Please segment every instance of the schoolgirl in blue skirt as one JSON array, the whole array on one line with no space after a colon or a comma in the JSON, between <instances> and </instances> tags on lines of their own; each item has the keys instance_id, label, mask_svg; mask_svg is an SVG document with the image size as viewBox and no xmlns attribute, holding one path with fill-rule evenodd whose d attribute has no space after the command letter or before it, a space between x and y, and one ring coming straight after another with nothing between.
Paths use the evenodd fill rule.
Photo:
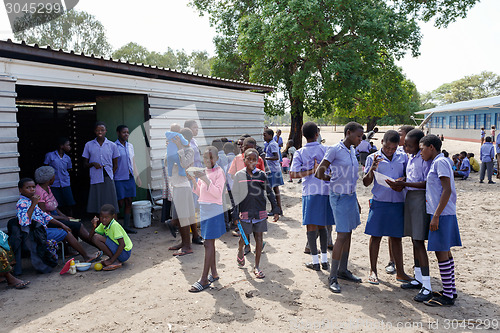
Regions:
<instances>
[{"instance_id":1,"label":"schoolgirl in blue skirt","mask_svg":"<svg viewBox=\"0 0 500 333\"><path fill-rule=\"evenodd\" d=\"M420 145L422 158L427 161L432 161L427 177L426 186L426 210L429 215L431 220L428 238L428 251L434 251L437 257L443 288L442 292L434 292L432 298L423 303L430 306L453 306L457 297L457 292L455 284L455 266L453 257L451 251L452 246L462 246L456 214L456 192L453 171L450 164L440 151L442 143L440 139L434 135L427 135L420 140Z\"/></svg>"},{"instance_id":2,"label":"schoolgirl in blue skirt","mask_svg":"<svg viewBox=\"0 0 500 333\"><path fill-rule=\"evenodd\" d=\"M377 263L380 243L383 236L388 236L391 243L392 251L396 266L396 276L399 281L408 282L412 280L404 271L402 246L401 239L404 234L404 192L402 192L402 187L397 191L392 189L387 182L383 183L379 183L375 177L375 172L393 179L398 179L404 177L408 158L404 152L397 149L400 139L400 135L395 130L390 130L385 133L382 142L382 148L378 151L368 156L365 166L365 175L363 179L364 186L368 186L374 183L372 190L373 197L370 201L370 209L365 230L366 234L371 235L369 247L371 271L369 277L369 282L373 284L379 284L377 272Z\"/></svg>"},{"instance_id":3,"label":"schoolgirl in blue skirt","mask_svg":"<svg viewBox=\"0 0 500 333\"><path fill-rule=\"evenodd\" d=\"M316 141L319 135L317 124L313 122L306 122L302 127L302 132L307 141L306 145L302 148L295 152L290 170L290 178L302 178L302 206L303 220L302 224L306 226L307 230L307 238L312 257L312 261L306 264L306 267L318 271L320 270L320 265L316 240L318 233L320 238L321 260L321 268L328 271L327 245L328 247L328 235L326 226L334 224L333 212L329 203L329 182L324 181L314 177L318 164L325 155L327 147Z\"/></svg>"}]
</instances>

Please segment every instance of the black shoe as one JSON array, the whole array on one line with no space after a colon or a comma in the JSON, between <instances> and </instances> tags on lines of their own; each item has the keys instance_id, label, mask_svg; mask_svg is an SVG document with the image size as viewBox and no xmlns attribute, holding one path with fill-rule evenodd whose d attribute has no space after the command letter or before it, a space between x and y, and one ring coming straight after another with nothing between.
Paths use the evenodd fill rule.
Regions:
<instances>
[{"instance_id":1,"label":"black shoe","mask_svg":"<svg viewBox=\"0 0 500 333\"><path fill-rule=\"evenodd\" d=\"M443 290L439 291L434 291L432 292L433 296L434 297L438 297L443 296ZM458 295L456 294L454 294L453 297L453 299L457 299Z\"/></svg>"},{"instance_id":2,"label":"black shoe","mask_svg":"<svg viewBox=\"0 0 500 333\"><path fill-rule=\"evenodd\" d=\"M305 255L306 254L310 254L311 253L310 249L306 247L304 250Z\"/></svg>"},{"instance_id":3,"label":"black shoe","mask_svg":"<svg viewBox=\"0 0 500 333\"><path fill-rule=\"evenodd\" d=\"M386 273L389 274L396 274L396 270L394 262L389 262L387 266L385 268Z\"/></svg>"},{"instance_id":4,"label":"black shoe","mask_svg":"<svg viewBox=\"0 0 500 333\"><path fill-rule=\"evenodd\" d=\"M424 287L422 287L422 288L419 292L413 299L418 302L424 302L428 301L433 298L433 293ZM423 292L427 291L428 293L426 294Z\"/></svg>"},{"instance_id":5,"label":"black shoe","mask_svg":"<svg viewBox=\"0 0 500 333\"><path fill-rule=\"evenodd\" d=\"M362 282L362 279L358 277L353 274L348 270L344 271L346 272L338 272L338 278L341 279L353 282L360 283Z\"/></svg>"},{"instance_id":6,"label":"black shoe","mask_svg":"<svg viewBox=\"0 0 500 333\"><path fill-rule=\"evenodd\" d=\"M403 289L418 289L419 291L423 287L421 283L416 280L412 280L412 281L405 283L401 284L400 288L401 287Z\"/></svg>"},{"instance_id":7,"label":"black shoe","mask_svg":"<svg viewBox=\"0 0 500 333\"><path fill-rule=\"evenodd\" d=\"M305 266L310 269L317 271L320 271L320 266L319 262L318 264L313 264L311 261L310 263L306 263Z\"/></svg>"},{"instance_id":8,"label":"black shoe","mask_svg":"<svg viewBox=\"0 0 500 333\"><path fill-rule=\"evenodd\" d=\"M329 281L329 289L334 293L341 293L341 289L339 284L338 283L337 278L330 278Z\"/></svg>"},{"instance_id":9,"label":"black shoe","mask_svg":"<svg viewBox=\"0 0 500 333\"><path fill-rule=\"evenodd\" d=\"M488 181L488 184L496 184L496 182L492 181Z\"/></svg>"},{"instance_id":10,"label":"black shoe","mask_svg":"<svg viewBox=\"0 0 500 333\"><path fill-rule=\"evenodd\" d=\"M302 183L302 179L299 179L298 183L300 183L298 184Z\"/></svg>"},{"instance_id":11,"label":"black shoe","mask_svg":"<svg viewBox=\"0 0 500 333\"><path fill-rule=\"evenodd\" d=\"M290 180L287 181L293 183L293 182L294 181L290 179Z\"/></svg>"},{"instance_id":12,"label":"black shoe","mask_svg":"<svg viewBox=\"0 0 500 333\"><path fill-rule=\"evenodd\" d=\"M177 228L171 224L171 221L170 220L165 223L167 226L173 237L176 238L177 234Z\"/></svg>"},{"instance_id":13,"label":"black shoe","mask_svg":"<svg viewBox=\"0 0 500 333\"><path fill-rule=\"evenodd\" d=\"M198 236L197 238L193 238L192 241L193 244L203 245L204 243L202 237Z\"/></svg>"},{"instance_id":14,"label":"black shoe","mask_svg":"<svg viewBox=\"0 0 500 333\"><path fill-rule=\"evenodd\" d=\"M267 215L270 216L274 216L274 213L270 212L269 211Z\"/></svg>"},{"instance_id":15,"label":"black shoe","mask_svg":"<svg viewBox=\"0 0 500 333\"><path fill-rule=\"evenodd\" d=\"M137 231L134 230L126 227L123 229L125 230L127 234L137 234Z\"/></svg>"},{"instance_id":16,"label":"black shoe","mask_svg":"<svg viewBox=\"0 0 500 333\"><path fill-rule=\"evenodd\" d=\"M484 181L480 180L479 183L484 183Z\"/></svg>"},{"instance_id":17,"label":"black shoe","mask_svg":"<svg viewBox=\"0 0 500 333\"><path fill-rule=\"evenodd\" d=\"M432 297L429 301L425 301L424 304L430 306L436 307L439 306L450 306L454 305L455 301L454 299L443 295L442 295L438 297Z\"/></svg>"},{"instance_id":18,"label":"black shoe","mask_svg":"<svg viewBox=\"0 0 500 333\"><path fill-rule=\"evenodd\" d=\"M321 268L324 270L328 270L329 268L329 264L328 262L325 262L321 263Z\"/></svg>"}]
</instances>

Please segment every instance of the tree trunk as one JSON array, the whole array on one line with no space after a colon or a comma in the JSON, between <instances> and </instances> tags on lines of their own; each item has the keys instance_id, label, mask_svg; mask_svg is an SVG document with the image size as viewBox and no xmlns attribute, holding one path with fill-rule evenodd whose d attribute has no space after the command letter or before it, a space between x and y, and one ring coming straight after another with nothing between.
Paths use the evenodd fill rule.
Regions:
<instances>
[{"instance_id":1,"label":"tree trunk","mask_svg":"<svg viewBox=\"0 0 500 333\"><path fill-rule=\"evenodd\" d=\"M370 117L367 123L367 129L366 131L368 132L374 129L379 118L380 117Z\"/></svg>"},{"instance_id":2,"label":"tree trunk","mask_svg":"<svg viewBox=\"0 0 500 333\"><path fill-rule=\"evenodd\" d=\"M303 101L298 98L290 97L291 105L291 125L290 132L288 140L292 139L294 143L294 147L299 150L302 146L302 134L303 116L304 108Z\"/></svg>"}]
</instances>

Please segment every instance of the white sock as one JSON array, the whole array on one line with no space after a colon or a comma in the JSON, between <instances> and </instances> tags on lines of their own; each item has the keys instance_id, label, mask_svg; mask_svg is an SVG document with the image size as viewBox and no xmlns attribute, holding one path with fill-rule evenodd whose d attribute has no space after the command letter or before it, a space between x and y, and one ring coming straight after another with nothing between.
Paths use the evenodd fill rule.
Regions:
<instances>
[{"instance_id":1,"label":"white sock","mask_svg":"<svg viewBox=\"0 0 500 333\"><path fill-rule=\"evenodd\" d=\"M430 276L422 276L422 281L423 287L430 291L428 292L424 291L425 296L426 295L430 292L432 291L431 283L430 278Z\"/></svg>"},{"instance_id":2,"label":"white sock","mask_svg":"<svg viewBox=\"0 0 500 333\"><path fill-rule=\"evenodd\" d=\"M418 282L422 283L422 277L421 268L419 267L414 267L414 277Z\"/></svg>"},{"instance_id":3,"label":"white sock","mask_svg":"<svg viewBox=\"0 0 500 333\"><path fill-rule=\"evenodd\" d=\"M321 262L324 263L328 262L328 254L326 253L321 253Z\"/></svg>"},{"instance_id":4,"label":"white sock","mask_svg":"<svg viewBox=\"0 0 500 333\"><path fill-rule=\"evenodd\" d=\"M312 255L312 263L315 264L319 264L319 260L318 255Z\"/></svg>"}]
</instances>

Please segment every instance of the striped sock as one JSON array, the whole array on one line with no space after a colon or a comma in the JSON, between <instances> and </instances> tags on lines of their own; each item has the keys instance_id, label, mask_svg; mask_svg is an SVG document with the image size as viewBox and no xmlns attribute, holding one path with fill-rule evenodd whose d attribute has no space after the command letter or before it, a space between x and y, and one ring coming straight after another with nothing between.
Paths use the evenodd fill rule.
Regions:
<instances>
[{"instance_id":1,"label":"striped sock","mask_svg":"<svg viewBox=\"0 0 500 333\"><path fill-rule=\"evenodd\" d=\"M452 281L453 295L457 295L457 293L455 281L455 266L453 257L449 258L452 268Z\"/></svg>"},{"instance_id":2,"label":"striped sock","mask_svg":"<svg viewBox=\"0 0 500 333\"><path fill-rule=\"evenodd\" d=\"M453 272L450 260L447 260L442 262L438 262L439 267L442 281L443 289L443 295L450 298L453 298L453 291L452 274Z\"/></svg>"}]
</instances>

